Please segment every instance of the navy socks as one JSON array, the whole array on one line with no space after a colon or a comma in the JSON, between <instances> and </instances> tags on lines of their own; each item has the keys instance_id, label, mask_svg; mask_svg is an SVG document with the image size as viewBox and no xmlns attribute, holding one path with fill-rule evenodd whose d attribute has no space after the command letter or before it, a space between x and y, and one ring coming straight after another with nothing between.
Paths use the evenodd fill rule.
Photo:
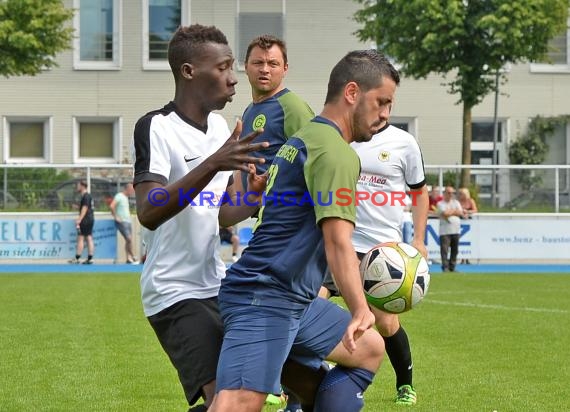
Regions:
<instances>
[{"instance_id":1,"label":"navy socks","mask_svg":"<svg viewBox=\"0 0 570 412\"><path fill-rule=\"evenodd\" d=\"M364 406L363 393L372 382L374 375L371 371L360 368L345 368L341 366L336 366L328 372L320 386L316 398L314 412L356 412L361 410Z\"/></svg>"}]
</instances>

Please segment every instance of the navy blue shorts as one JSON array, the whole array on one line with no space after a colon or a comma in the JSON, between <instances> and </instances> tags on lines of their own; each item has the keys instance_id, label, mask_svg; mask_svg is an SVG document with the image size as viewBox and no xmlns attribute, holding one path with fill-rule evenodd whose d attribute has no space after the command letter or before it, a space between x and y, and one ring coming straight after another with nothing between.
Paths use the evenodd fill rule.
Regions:
<instances>
[{"instance_id":1,"label":"navy blue shorts","mask_svg":"<svg viewBox=\"0 0 570 412\"><path fill-rule=\"evenodd\" d=\"M283 364L288 357L293 360L316 370L341 340L351 319L350 314L339 306L325 299L317 298L305 309L293 309L220 303L220 308L225 329L223 344L217 370L217 391L225 389L245 389L265 393L280 393L280 378Z\"/></svg>"}]
</instances>

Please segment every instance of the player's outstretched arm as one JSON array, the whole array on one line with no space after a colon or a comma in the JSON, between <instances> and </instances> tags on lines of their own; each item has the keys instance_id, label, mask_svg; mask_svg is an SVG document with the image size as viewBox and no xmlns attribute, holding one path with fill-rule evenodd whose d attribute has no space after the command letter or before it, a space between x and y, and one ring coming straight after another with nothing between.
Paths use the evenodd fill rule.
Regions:
<instances>
[{"instance_id":1,"label":"player's outstretched arm","mask_svg":"<svg viewBox=\"0 0 570 412\"><path fill-rule=\"evenodd\" d=\"M352 242L353 223L339 218L326 218L321 222L327 260L331 272L335 274L335 281L352 315L352 319L343 338L343 344L350 353L356 349L356 340L368 329L374 325L374 316L369 308L364 295L362 283L359 271L359 263Z\"/></svg>"},{"instance_id":2,"label":"player's outstretched arm","mask_svg":"<svg viewBox=\"0 0 570 412\"><path fill-rule=\"evenodd\" d=\"M425 237L427 222L429 211L429 196L427 186L424 185L421 189L417 190L419 194L414 196L411 209L414 228L414 234L412 244L426 259L428 258L425 243Z\"/></svg>"},{"instance_id":3,"label":"player's outstretched arm","mask_svg":"<svg viewBox=\"0 0 570 412\"><path fill-rule=\"evenodd\" d=\"M182 178L172 184L165 186L155 182L144 182L137 184L135 189L136 193L137 215L142 225L150 230L154 230L185 208L204 188L219 171L238 170L249 171L248 164L255 164L264 163L265 159L252 156L251 152L260 151L268 146L268 142L251 143L254 138L264 131L260 129L241 139L239 138L242 128L240 119L236 126L231 135L221 148L205 160ZM178 199L181 191L186 194L184 199Z\"/></svg>"}]
</instances>

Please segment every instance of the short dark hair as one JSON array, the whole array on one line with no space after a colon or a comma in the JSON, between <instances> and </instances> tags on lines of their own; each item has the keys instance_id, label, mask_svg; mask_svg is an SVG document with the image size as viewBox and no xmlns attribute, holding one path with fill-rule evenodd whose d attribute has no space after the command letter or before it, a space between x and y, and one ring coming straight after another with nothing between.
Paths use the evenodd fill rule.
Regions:
<instances>
[{"instance_id":1,"label":"short dark hair","mask_svg":"<svg viewBox=\"0 0 570 412\"><path fill-rule=\"evenodd\" d=\"M248 46L246 53L244 62L247 63L248 59L253 48L257 46L263 50L269 50L273 45L277 45L280 49L282 53L285 65L288 62L287 57L287 50L286 45L284 41L272 35L264 34L252 40Z\"/></svg>"},{"instance_id":2,"label":"short dark hair","mask_svg":"<svg viewBox=\"0 0 570 412\"><path fill-rule=\"evenodd\" d=\"M329 79L327 95L325 100L325 104L332 102L337 98L347 83L354 82L365 92L380 85L384 76L390 78L398 85L400 81L400 77L398 72L390 62L381 52L372 49L370 50L359 50L350 52L339 61L332 70Z\"/></svg>"},{"instance_id":3,"label":"short dark hair","mask_svg":"<svg viewBox=\"0 0 570 412\"><path fill-rule=\"evenodd\" d=\"M88 186L88 185L86 181L82 179L83 180L79 180L78 183L78 184L84 187L85 188L89 187Z\"/></svg>"},{"instance_id":4,"label":"short dark hair","mask_svg":"<svg viewBox=\"0 0 570 412\"><path fill-rule=\"evenodd\" d=\"M199 54L203 45L210 42L227 45L228 43L226 36L220 30L214 26L205 26L198 24L194 24L189 26L180 26L175 32L169 43L168 50L168 61L175 78L178 79L180 67L185 63L192 63Z\"/></svg>"}]
</instances>

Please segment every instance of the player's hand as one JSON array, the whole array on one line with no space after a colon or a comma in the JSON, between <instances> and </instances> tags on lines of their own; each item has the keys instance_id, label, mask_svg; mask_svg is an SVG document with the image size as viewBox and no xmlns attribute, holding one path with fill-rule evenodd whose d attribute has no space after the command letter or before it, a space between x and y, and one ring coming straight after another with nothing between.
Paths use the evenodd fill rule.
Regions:
<instances>
[{"instance_id":1,"label":"player's hand","mask_svg":"<svg viewBox=\"0 0 570 412\"><path fill-rule=\"evenodd\" d=\"M266 172L260 175L256 175L256 169L255 165L250 163L248 166L249 169L247 179L247 189L246 193L248 202L259 204L262 199L262 195L265 190L268 176L268 173Z\"/></svg>"},{"instance_id":2,"label":"player's hand","mask_svg":"<svg viewBox=\"0 0 570 412\"><path fill-rule=\"evenodd\" d=\"M239 119L233 132L224 145L209 158L210 161L215 163L217 170L241 170L245 172L249 172L249 164L261 164L265 163L265 159L250 155L251 152L263 150L269 146L269 142L250 143L263 132L262 128L258 129L241 139L239 138L242 131L242 123Z\"/></svg>"},{"instance_id":3,"label":"player's hand","mask_svg":"<svg viewBox=\"0 0 570 412\"><path fill-rule=\"evenodd\" d=\"M342 339L343 344L350 354L356 350L356 341L363 335L365 331L374 326L375 320L374 314L366 306L366 309L353 314L352 319L345 332Z\"/></svg>"},{"instance_id":4,"label":"player's hand","mask_svg":"<svg viewBox=\"0 0 570 412\"><path fill-rule=\"evenodd\" d=\"M412 246L416 248L425 259L428 259L428 254L427 249L423 241L418 240L414 238L411 243Z\"/></svg>"},{"instance_id":5,"label":"player's hand","mask_svg":"<svg viewBox=\"0 0 570 412\"><path fill-rule=\"evenodd\" d=\"M267 182L268 176L268 172L258 175L256 172L256 166L250 163L248 166L249 170L247 180L247 191L257 192L261 194L265 190Z\"/></svg>"}]
</instances>

